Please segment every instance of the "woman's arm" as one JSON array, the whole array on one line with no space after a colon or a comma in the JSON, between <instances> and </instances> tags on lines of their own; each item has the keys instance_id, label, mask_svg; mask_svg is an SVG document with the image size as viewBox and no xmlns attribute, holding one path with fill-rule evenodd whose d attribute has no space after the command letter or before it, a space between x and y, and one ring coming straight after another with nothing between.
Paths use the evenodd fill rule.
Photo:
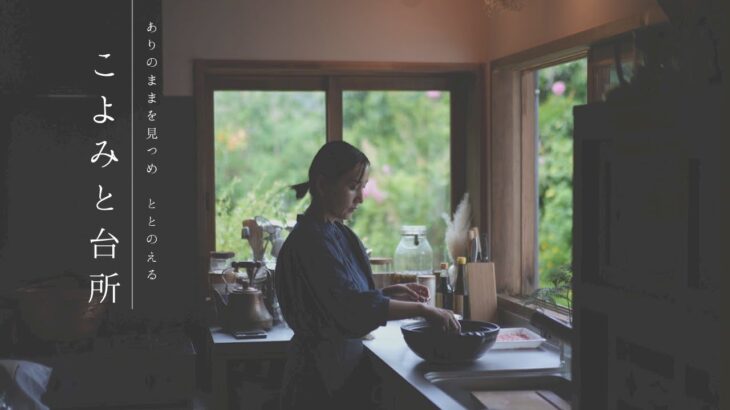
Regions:
<instances>
[{"instance_id":1,"label":"woman's arm","mask_svg":"<svg viewBox=\"0 0 730 410\"><path fill-rule=\"evenodd\" d=\"M421 303L404 301L393 299L391 298L389 302L388 311L388 320L397 320L421 316L425 316L425 311L426 305Z\"/></svg>"},{"instance_id":2,"label":"woman's arm","mask_svg":"<svg viewBox=\"0 0 730 410\"><path fill-rule=\"evenodd\" d=\"M428 322L435 326L440 327L445 331L458 333L460 330L460 324L451 311L433 307L427 304L390 299L388 309L388 320L396 320L410 318L420 316L424 317Z\"/></svg>"},{"instance_id":3,"label":"woman's arm","mask_svg":"<svg viewBox=\"0 0 730 410\"><path fill-rule=\"evenodd\" d=\"M391 298L403 301L426 302L433 296L429 294L428 288L422 284L412 283L407 283L405 284L398 284L387 286L381 289L384 295Z\"/></svg>"}]
</instances>

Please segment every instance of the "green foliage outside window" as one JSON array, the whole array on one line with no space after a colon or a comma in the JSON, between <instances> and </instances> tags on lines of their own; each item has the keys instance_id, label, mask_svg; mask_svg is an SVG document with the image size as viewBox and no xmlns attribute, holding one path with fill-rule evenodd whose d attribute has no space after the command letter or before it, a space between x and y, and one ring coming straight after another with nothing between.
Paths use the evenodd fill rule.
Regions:
<instances>
[{"instance_id":1,"label":"green foliage outside window","mask_svg":"<svg viewBox=\"0 0 730 410\"><path fill-rule=\"evenodd\" d=\"M305 209L309 199L298 200L287 186L306 181L309 165L313 156L325 141L325 92L216 91L214 95L216 234L216 250L235 251L238 259L249 259L252 255L248 243L241 238L242 221L258 215L284 223L295 220L297 214Z\"/></svg>"},{"instance_id":2,"label":"green foliage outside window","mask_svg":"<svg viewBox=\"0 0 730 410\"><path fill-rule=\"evenodd\" d=\"M582 59L543 69L538 71L539 107L538 196L539 200L538 253L540 279L541 287L549 288L552 284L551 279L565 272L569 272L572 261L572 217L573 213L572 194L573 166L573 106L585 104L587 100L587 73L586 60Z\"/></svg>"},{"instance_id":3,"label":"green foliage outside window","mask_svg":"<svg viewBox=\"0 0 730 410\"><path fill-rule=\"evenodd\" d=\"M445 212L450 214L450 96L448 92L430 91L364 91L360 92L345 92L343 97L344 123L343 138L362 150L369 158L372 164L369 185L366 190L366 200L355 214L351 225L368 247L372 248L374 256L392 257L400 238L400 226L405 225L426 225L427 237L433 250L435 268L444 259L445 251L444 238L445 224L440 215Z\"/></svg>"}]
</instances>

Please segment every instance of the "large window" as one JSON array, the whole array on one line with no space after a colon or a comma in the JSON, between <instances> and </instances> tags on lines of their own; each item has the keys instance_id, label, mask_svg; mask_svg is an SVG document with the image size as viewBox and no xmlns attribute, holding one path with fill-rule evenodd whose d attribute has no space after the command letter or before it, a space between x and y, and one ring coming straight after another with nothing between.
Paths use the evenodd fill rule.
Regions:
<instances>
[{"instance_id":1,"label":"large window","mask_svg":"<svg viewBox=\"0 0 730 410\"><path fill-rule=\"evenodd\" d=\"M423 225L427 227L427 236L434 252L434 267L441 261L446 261L444 240L445 228L441 215L450 212L450 92L430 90L426 91L345 91L343 97L343 139L358 147L370 158L372 165L369 182L365 189L366 200L361 210L355 215L352 226L375 256L392 257L400 237L396 228L403 225Z\"/></svg>"},{"instance_id":2,"label":"large window","mask_svg":"<svg viewBox=\"0 0 730 410\"><path fill-rule=\"evenodd\" d=\"M196 61L196 97L198 124L198 226L201 237L199 251L200 270L205 271L209 251L235 251L239 260L251 257L248 245L241 237L241 221L258 215L284 223L294 223L296 214L307 208L308 200L297 201L288 186L306 180L309 163L320 146L328 140L345 140L365 151L372 163L370 182L366 187L365 202L350 223L374 256L391 257L400 238L400 225L425 225L434 254L434 266L445 258L443 213L448 213L464 193L466 185L466 139L479 140L481 88L477 86L481 68L477 65L407 64L268 63L250 62Z\"/></svg>"},{"instance_id":3,"label":"large window","mask_svg":"<svg viewBox=\"0 0 730 410\"><path fill-rule=\"evenodd\" d=\"M573 194L573 107L587 103L587 59L575 60L537 70L537 94L538 105L537 114L538 120L537 133L538 145L536 153L538 183L537 184L537 209L538 271L540 287L544 288L551 287L566 286L570 284L572 256ZM563 300L558 300L559 304L568 302Z\"/></svg>"},{"instance_id":4,"label":"large window","mask_svg":"<svg viewBox=\"0 0 730 410\"><path fill-rule=\"evenodd\" d=\"M604 100L618 85L631 80L637 56L631 36L625 33L626 26L616 25L582 33L492 62L490 77L490 132L489 136L490 168L490 230L499 291L516 296L535 295L535 290L559 287L563 297L554 298L557 304L570 305L573 257L572 253L573 229L573 179L581 177L573 174L573 106ZM614 29L614 36L606 37Z\"/></svg>"},{"instance_id":5,"label":"large window","mask_svg":"<svg viewBox=\"0 0 730 410\"><path fill-rule=\"evenodd\" d=\"M324 141L326 124L325 107L325 94L321 91L214 91L214 142L216 249L236 252L238 259L248 259L252 257L250 247L241 238L241 222L259 215L284 224L295 219L296 213L302 211L307 201L296 201L287 186L306 180L309 162Z\"/></svg>"},{"instance_id":6,"label":"large window","mask_svg":"<svg viewBox=\"0 0 730 410\"><path fill-rule=\"evenodd\" d=\"M543 297L556 304L570 305L572 268L573 192L573 106L586 103L587 94L587 77L586 50L578 50L556 57L501 67L493 71L494 99L499 98L499 104L493 100L492 111L493 125L491 138L492 166L492 191L501 193L492 197L492 209L494 256L498 271L503 273L500 290L512 295Z\"/></svg>"}]
</instances>

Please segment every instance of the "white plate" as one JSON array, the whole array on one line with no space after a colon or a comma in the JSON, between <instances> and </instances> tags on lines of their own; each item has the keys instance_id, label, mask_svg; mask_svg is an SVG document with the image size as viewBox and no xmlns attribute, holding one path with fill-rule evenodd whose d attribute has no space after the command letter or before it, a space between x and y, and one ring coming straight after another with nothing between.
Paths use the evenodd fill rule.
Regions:
<instances>
[{"instance_id":1,"label":"white plate","mask_svg":"<svg viewBox=\"0 0 730 410\"><path fill-rule=\"evenodd\" d=\"M499 332L497 340L491 349L493 350L498 349L520 349L537 348L546 340L527 328L502 328ZM500 336L504 335L519 335L523 337L519 340L500 341Z\"/></svg>"}]
</instances>

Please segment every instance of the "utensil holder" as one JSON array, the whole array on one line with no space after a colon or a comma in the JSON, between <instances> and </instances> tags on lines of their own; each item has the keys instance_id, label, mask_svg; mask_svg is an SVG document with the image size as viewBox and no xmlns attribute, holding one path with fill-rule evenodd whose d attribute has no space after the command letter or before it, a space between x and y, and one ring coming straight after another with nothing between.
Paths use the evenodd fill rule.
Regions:
<instances>
[{"instance_id":1,"label":"utensil holder","mask_svg":"<svg viewBox=\"0 0 730 410\"><path fill-rule=\"evenodd\" d=\"M467 282L467 287L469 295L469 303L471 319L480 321L495 322L497 318L497 301L494 263L490 262L474 262L466 264Z\"/></svg>"}]
</instances>

